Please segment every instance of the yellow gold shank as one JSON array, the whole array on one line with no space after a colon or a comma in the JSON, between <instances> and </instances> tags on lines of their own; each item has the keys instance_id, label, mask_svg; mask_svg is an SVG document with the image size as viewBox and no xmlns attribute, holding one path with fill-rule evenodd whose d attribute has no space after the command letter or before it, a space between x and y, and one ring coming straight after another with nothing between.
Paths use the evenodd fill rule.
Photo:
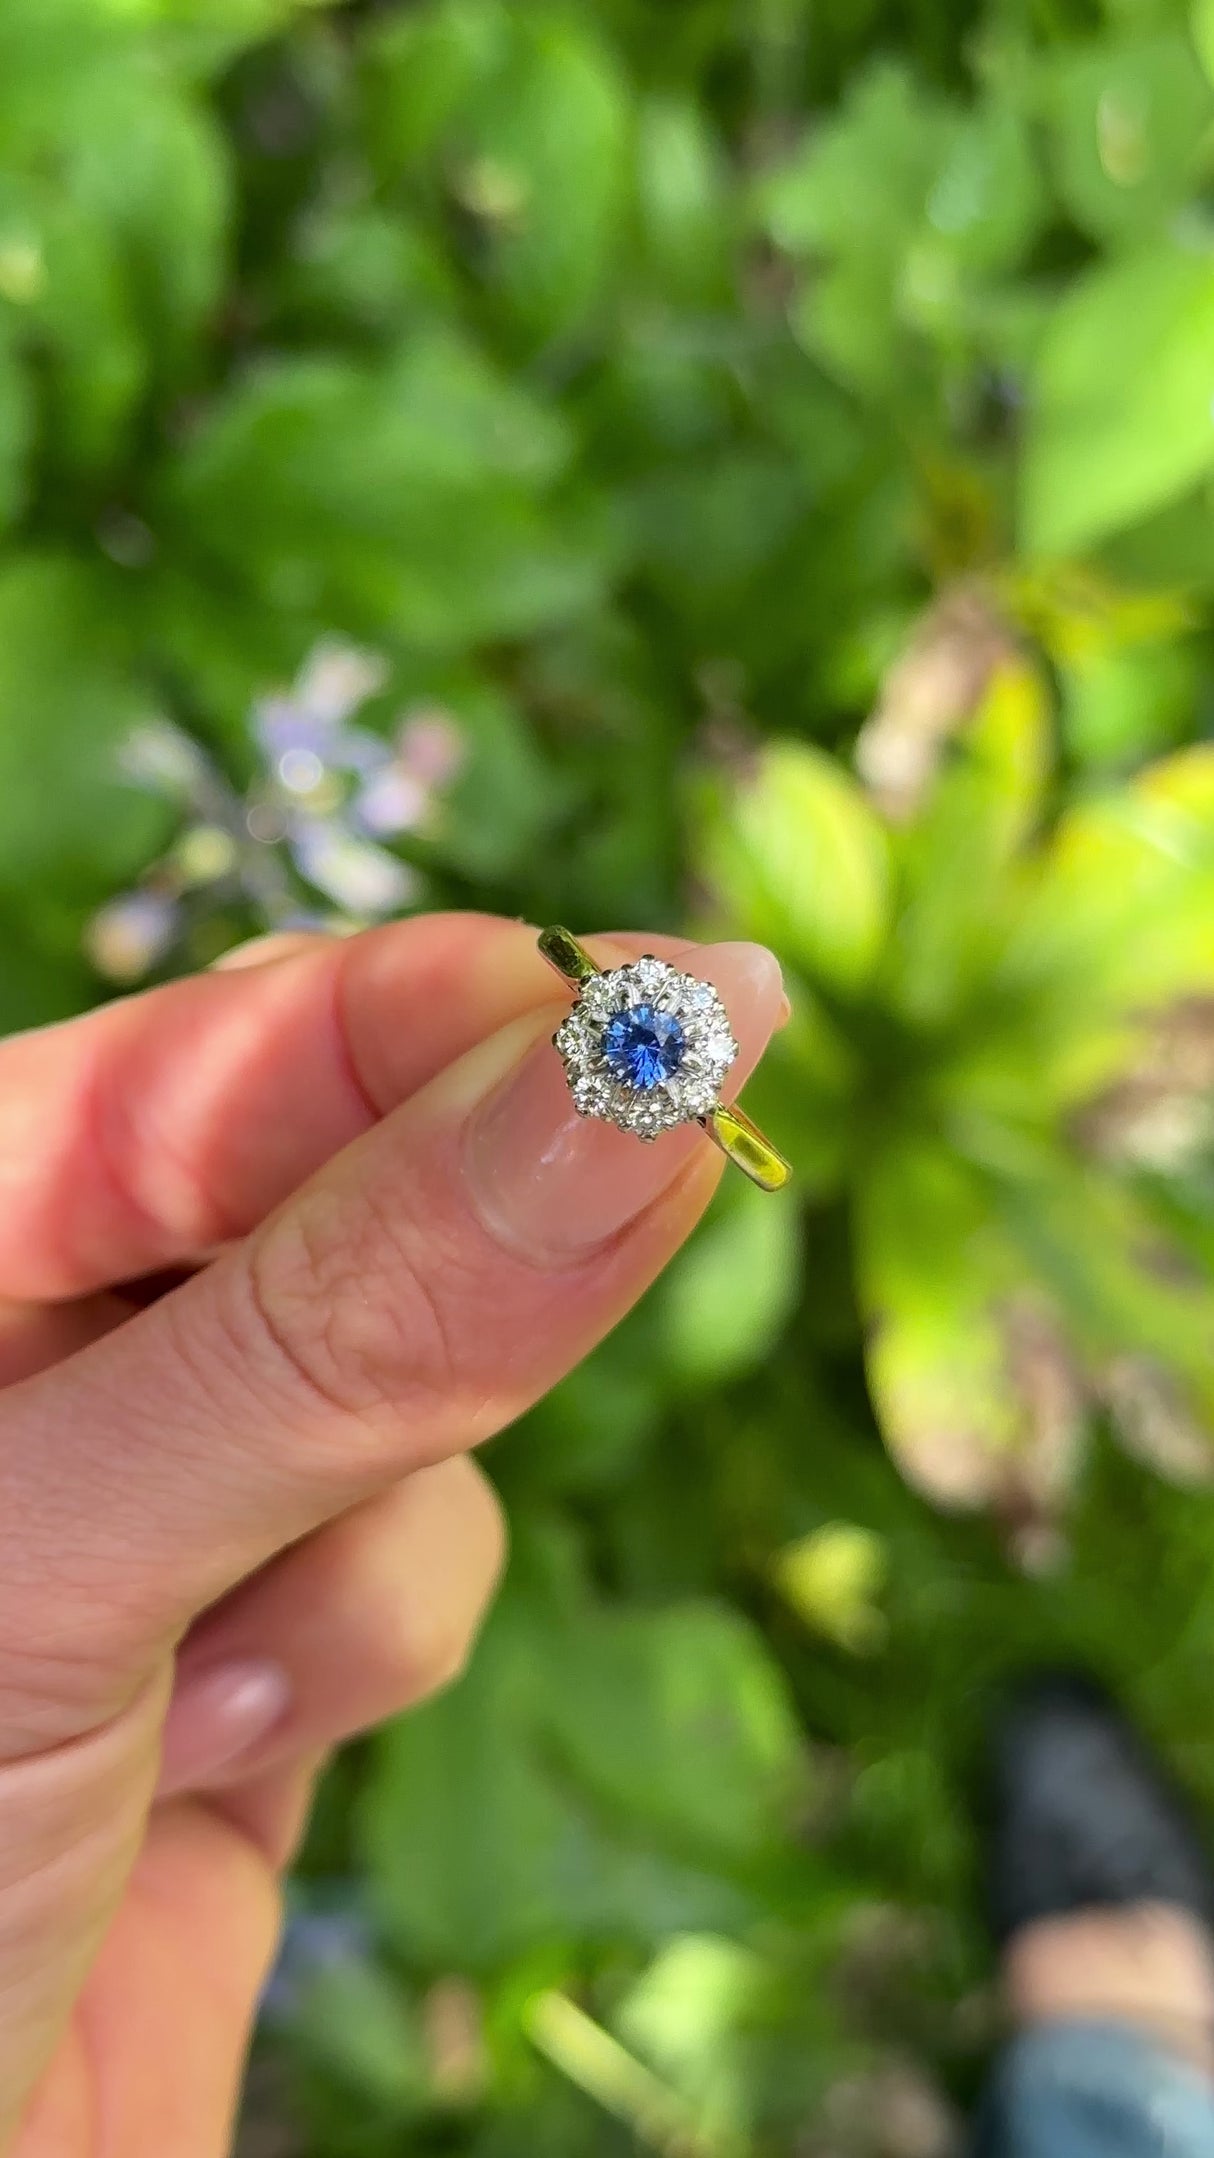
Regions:
<instances>
[{"instance_id":1,"label":"yellow gold shank","mask_svg":"<svg viewBox=\"0 0 1214 2158\"><path fill-rule=\"evenodd\" d=\"M542 955L571 986L577 988L602 971L585 948L569 931L558 925L542 930L538 940L538 947Z\"/></svg>"},{"instance_id":2,"label":"yellow gold shank","mask_svg":"<svg viewBox=\"0 0 1214 2158\"><path fill-rule=\"evenodd\" d=\"M720 1150L758 1186L768 1192L778 1191L787 1184L792 1174L791 1164L779 1152L738 1105L728 1106L719 1104L701 1120L704 1129Z\"/></svg>"}]
</instances>

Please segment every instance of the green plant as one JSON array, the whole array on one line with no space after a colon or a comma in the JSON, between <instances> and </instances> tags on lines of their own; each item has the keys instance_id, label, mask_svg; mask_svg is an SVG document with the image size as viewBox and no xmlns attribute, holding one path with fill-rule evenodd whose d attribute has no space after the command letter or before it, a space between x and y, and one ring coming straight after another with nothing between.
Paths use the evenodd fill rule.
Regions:
<instances>
[{"instance_id":1,"label":"green plant","mask_svg":"<svg viewBox=\"0 0 1214 2158\"><path fill-rule=\"evenodd\" d=\"M515 1534L511 1580L466 1683L334 1769L305 1861L294 1942L265 2049L276 2110L316 2158L588 2152L864 2153L907 2106L940 2129L978 2072L983 1972L964 1777L989 1684L1023 1656L1076 1654L1108 1673L1209 1801L1211 1179L1214 797L1210 748L1214 23L1208 0L689 0L657 10L633 0L6 0L0 46L0 1024L18 1026L79 1008L115 977L203 961L261 921L330 902L357 919L392 903L486 905L544 920L760 933L786 960L797 1011L756 1085L756 1108L800 1170L788 1204L731 1192L646 1308L493 1452ZM322 728L284 778L283 690L355 648L362 765Z\"/></svg>"}]
</instances>

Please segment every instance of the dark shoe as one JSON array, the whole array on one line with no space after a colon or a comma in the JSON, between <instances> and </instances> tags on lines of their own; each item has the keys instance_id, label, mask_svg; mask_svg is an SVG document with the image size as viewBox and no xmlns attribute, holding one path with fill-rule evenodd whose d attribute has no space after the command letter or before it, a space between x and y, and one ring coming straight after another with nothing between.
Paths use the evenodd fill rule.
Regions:
<instances>
[{"instance_id":1,"label":"dark shoe","mask_svg":"<svg viewBox=\"0 0 1214 2158\"><path fill-rule=\"evenodd\" d=\"M999 1943L1032 1920L1079 1910L1151 1901L1179 1906L1214 1927L1214 1880L1189 1810L1110 1697L1096 1683L1078 1674L1062 1673L1027 1680L1014 1692L993 1734L989 1898L992 1928Z\"/></svg>"}]
</instances>

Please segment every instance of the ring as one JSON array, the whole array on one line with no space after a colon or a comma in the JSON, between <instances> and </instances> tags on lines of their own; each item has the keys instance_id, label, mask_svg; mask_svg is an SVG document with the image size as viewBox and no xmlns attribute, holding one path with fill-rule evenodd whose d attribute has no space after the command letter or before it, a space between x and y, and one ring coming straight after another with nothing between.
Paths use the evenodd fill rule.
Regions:
<instances>
[{"instance_id":1,"label":"ring","mask_svg":"<svg viewBox=\"0 0 1214 2158\"><path fill-rule=\"evenodd\" d=\"M550 927L538 937L540 953L576 993L574 1006L552 1039L561 1056L574 1105L581 1115L603 1119L648 1143L663 1131L695 1122L757 1186L772 1193L788 1183L792 1167L737 1105L723 1104L719 1089L739 1050L716 988L651 955L611 970L603 970L567 929Z\"/></svg>"}]
</instances>

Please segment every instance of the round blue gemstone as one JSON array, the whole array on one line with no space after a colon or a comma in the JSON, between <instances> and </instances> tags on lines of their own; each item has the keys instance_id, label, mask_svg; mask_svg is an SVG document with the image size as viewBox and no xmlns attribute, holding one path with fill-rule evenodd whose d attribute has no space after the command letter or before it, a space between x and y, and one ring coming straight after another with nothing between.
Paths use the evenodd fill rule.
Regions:
<instances>
[{"instance_id":1,"label":"round blue gemstone","mask_svg":"<svg viewBox=\"0 0 1214 2158\"><path fill-rule=\"evenodd\" d=\"M680 1022L670 1014L644 1003L616 1014L607 1025L602 1040L603 1057L613 1074L639 1091L649 1091L678 1071L686 1052L686 1039Z\"/></svg>"}]
</instances>

